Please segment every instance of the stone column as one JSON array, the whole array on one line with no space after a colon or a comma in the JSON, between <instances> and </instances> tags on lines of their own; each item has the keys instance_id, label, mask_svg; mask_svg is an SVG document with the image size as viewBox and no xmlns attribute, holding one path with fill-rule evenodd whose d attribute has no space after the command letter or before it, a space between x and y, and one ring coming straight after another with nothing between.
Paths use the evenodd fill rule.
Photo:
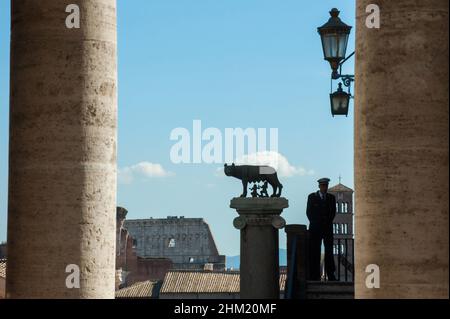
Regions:
<instances>
[{"instance_id":1,"label":"stone column","mask_svg":"<svg viewBox=\"0 0 450 319\"><path fill-rule=\"evenodd\" d=\"M7 298L114 298L115 278L116 142L117 119L116 0L12 0L9 177ZM81 17L80 28L67 29L66 24L68 4L79 5ZM80 271L80 288L69 289L66 285L66 265L76 265Z\"/></svg>"},{"instance_id":2,"label":"stone column","mask_svg":"<svg viewBox=\"0 0 450 319\"><path fill-rule=\"evenodd\" d=\"M233 222L235 228L239 229L241 233L240 256L240 299L278 299L280 294L279 279L279 243L278 230L284 227L285 223L284 219L280 216L283 209L288 207L288 200L284 198L233 198L230 203L230 207L236 209L239 215Z\"/></svg>"},{"instance_id":3,"label":"stone column","mask_svg":"<svg viewBox=\"0 0 450 319\"><path fill-rule=\"evenodd\" d=\"M356 298L448 298L449 225L448 178L449 173L448 140L448 0L423 0L419 1L399 0L357 0L356 44L355 121L355 216ZM381 25L379 29L366 28L366 7L370 4L376 4L380 7ZM380 288L369 289L366 285L366 266L374 263L380 268Z\"/></svg>"}]
</instances>

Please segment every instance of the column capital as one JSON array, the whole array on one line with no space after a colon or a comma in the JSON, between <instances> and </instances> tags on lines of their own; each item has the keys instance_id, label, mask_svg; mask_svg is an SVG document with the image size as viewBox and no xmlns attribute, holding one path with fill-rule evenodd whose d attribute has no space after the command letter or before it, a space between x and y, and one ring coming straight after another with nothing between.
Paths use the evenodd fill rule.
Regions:
<instances>
[{"instance_id":1,"label":"column capital","mask_svg":"<svg viewBox=\"0 0 450 319\"><path fill-rule=\"evenodd\" d=\"M284 227L286 223L284 219L280 216L284 208L289 207L287 198L238 198L233 198L230 203L230 207L236 209L236 210L240 216L236 217L233 222L234 227L237 229L243 229L247 226L272 226L277 229L280 229Z\"/></svg>"},{"instance_id":2,"label":"column capital","mask_svg":"<svg viewBox=\"0 0 450 319\"><path fill-rule=\"evenodd\" d=\"M284 227L286 223L285 219L278 215L258 216L256 215L252 216L248 216L242 215L237 217L233 221L233 225L235 228L240 230L245 228L247 226L267 226L271 225L276 229L280 229Z\"/></svg>"},{"instance_id":3,"label":"column capital","mask_svg":"<svg viewBox=\"0 0 450 319\"><path fill-rule=\"evenodd\" d=\"M247 214L251 214L264 215L268 214L279 215L281 214L283 209L289 207L288 200L282 197L256 198L252 198L234 197L230 202L230 208L235 208L240 215Z\"/></svg>"}]
</instances>

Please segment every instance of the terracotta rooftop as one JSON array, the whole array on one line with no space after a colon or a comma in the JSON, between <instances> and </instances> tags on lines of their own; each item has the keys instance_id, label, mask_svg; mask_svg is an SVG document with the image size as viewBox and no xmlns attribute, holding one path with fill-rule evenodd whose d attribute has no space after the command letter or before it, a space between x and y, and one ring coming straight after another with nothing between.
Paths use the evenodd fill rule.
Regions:
<instances>
[{"instance_id":1,"label":"terracotta rooftop","mask_svg":"<svg viewBox=\"0 0 450 319\"><path fill-rule=\"evenodd\" d=\"M136 283L129 287L123 288L116 291L115 296L118 299L139 299L137 298L147 299L158 298L158 289L161 282L153 281L145 281Z\"/></svg>"},{"instance_id":2,"label":"terracotta rooftop","mask_svg":"<svg viewBox=\"0 0 450 319\"><path fill-rule=\"evenodd\" d=\"M0 278L6 278L6 259L0 259Z\"/></svg>"},{"instance_id":3,"label":"terracotta rooftop","mask_svg":"<svg viewBox=\"0 0 450 319\"><path fill-rule=\"evenodd\" d=\"M352 192L354 191L350 188L340 183L328 189L328 192Z\"/></svg>"},{"instance_id":4,"label":"terracotta rooftop","mask_svg":"<svg viewBox=\"0 0 450 319\"><path fill-rule=\"evenodd\" d=\"M211 272L187 270L174 270L168 272L165 277L160 293L162 294L175 293L211 293L239 293L240 289L240 275L238 271L215 271ZM286 273L280 273L280 290L284 291L286 277Z\"/></svg>"}]
</instances>

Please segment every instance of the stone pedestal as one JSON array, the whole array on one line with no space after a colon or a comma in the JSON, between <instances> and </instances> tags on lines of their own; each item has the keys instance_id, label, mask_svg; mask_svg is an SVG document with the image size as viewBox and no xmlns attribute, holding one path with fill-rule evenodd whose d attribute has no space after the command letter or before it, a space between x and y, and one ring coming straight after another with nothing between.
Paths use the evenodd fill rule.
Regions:
<instances>
[{"instance_id":1,"label":"stone pedestal","mask_svg":"<svg viewBox=\"0 0 450 319\"><path fill-rule=\"evenodd\" d=\"M284 227L285 221L281 216L282 210L288 207L288 200L284 198L233 198L230 203L230 207L236 209L239 215L233 222L235 228L239 229L241 233L240 256L240 295L241 299L278 299L280 294L279 281L279 247L278 230Z\"/></svg>"},{"instance_id":2,"label":"stone pedestal","mask_svg":"<svg viewBox=\"0 0 450 319\"><path fill-rule=\"evenodd\" d=\"M287 280L285 286L285 293L289 299L306 299L306 284L308 273L308 231L306 225L299 225L293 224L285 226L285 230L287 237Z\"/></svg>"}]
</instances>

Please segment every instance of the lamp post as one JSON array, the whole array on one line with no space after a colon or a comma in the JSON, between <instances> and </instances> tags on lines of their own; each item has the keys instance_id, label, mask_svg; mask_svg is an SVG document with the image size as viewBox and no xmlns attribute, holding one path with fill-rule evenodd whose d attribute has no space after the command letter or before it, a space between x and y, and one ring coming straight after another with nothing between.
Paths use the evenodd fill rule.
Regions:
<instances>
[{"instance_id":1,"label":"lamp post","mask_svg":"<svg viewBox=\"0 0 450 319\"><path fill-rule=\"evenodd\" d=\"M341 79L342 81L339 85L337 91L330 94L331 111L333 116L338 115L348 115L348 110L349 100L352 96L350 90L351 84L354 80L354 75L342 74L342 66L349 58L353 56L355 52L346 57L346 53L349 35L352 27L342 22L339 16L340 11L334 7L330 12L330 18L327 23L318 28L318 32L321 38L324 57L330 64L332 70L331 77L331 81ZM344 92L342 88L342 84L348 88L348 93Z\"/></svg>"},{"instance_id":2,"label":"lamp post","mask_svg":"<svg viewBox=\"0 0 450 319\"><path fill-rule=\"evenodd\" d=\"M349 102L351 95L343 91L342 87L342 83L338 83L338 88L335 92L330 94L331 111L333 116L338 115L343 115L348 116Z\"/></svg>"}]
</instances>

